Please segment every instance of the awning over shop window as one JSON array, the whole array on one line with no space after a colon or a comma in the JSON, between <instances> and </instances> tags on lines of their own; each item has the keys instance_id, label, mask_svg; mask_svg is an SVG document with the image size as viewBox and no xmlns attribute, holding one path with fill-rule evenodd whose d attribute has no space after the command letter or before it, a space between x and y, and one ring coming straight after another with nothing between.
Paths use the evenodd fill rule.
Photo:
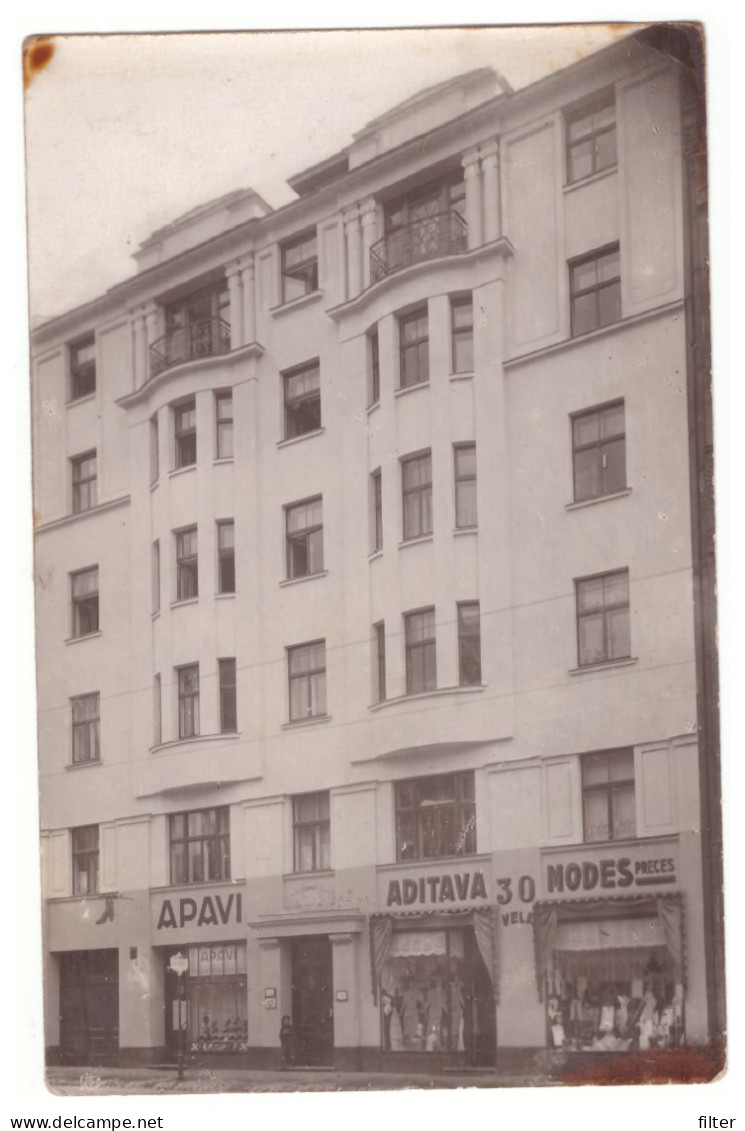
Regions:
<instances>
[{"instance_id":1,"label":"awning over shop window","mask_svg":"<svg viewBox=\"0 0 745 1131\"><path fill-rule=\"evenodd\" d=\"M639 955L644 954L646 961L654 951L664 947L669 954L677 980L685 982L683 938L682 893L672 893L642 898L588 899L535 903L533 913L536 981L539 999L542 1000L545 977L555 952L570 978L573 970L586 973L589 961L600 970L609 967L611 952L616 952L619 964L635 971ZM637 958L631 954L636 949Z\"/></svg>"}]
</instances>

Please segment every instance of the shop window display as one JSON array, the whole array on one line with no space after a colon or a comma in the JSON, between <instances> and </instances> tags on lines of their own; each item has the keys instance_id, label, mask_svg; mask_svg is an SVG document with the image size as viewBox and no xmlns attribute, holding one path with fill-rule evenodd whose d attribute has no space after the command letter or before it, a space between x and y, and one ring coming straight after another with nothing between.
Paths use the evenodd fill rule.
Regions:
<instances>
[{"instance_id":1,"label":"shop window display","mask_svg":"<svg viewBox=\"0 0 745 1131\"><path fill-rule=\"evenodd\" d=\"M179 948L188 958L189 964L184 986L179 986L174 976L170 985L171 1033L175 1043L178 1035L178 993L184 993L187 1001L186 1020L188 1048L193 1052L229 1052L242 1051L248 1048L246 955L245 942L208 945L192 945ZM176 950L168 952L167 963Z\"/></svg>"}]
</instances>

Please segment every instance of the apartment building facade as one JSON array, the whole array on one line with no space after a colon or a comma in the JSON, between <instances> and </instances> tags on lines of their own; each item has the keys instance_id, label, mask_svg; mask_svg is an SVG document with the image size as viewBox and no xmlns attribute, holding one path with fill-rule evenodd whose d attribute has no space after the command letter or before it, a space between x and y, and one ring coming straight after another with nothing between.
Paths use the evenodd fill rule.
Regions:
<instances>
[{"instance_id":1,"label":"apartment building facade","mask_svg":"<svg viewBox=\"0 0 745 1131\"><path fill-rule=\"evenodd\" d=\"M34 332L35 503L46 1025L49 1058L74 1063L158 1061L177 1052L270 1069L281 1062L280 1021L290 1016L294 1063L379 1070L508 1064L510 1057L704 1048L710 1039L705 965L689 469L680 72L677 64L631 38L519 92L486 68L425 91L365 126L345 150L291 179L297 199L276 212L250 188L211 202L156 232L136 252L137 275Z\"/></svg>"}]
</instances>

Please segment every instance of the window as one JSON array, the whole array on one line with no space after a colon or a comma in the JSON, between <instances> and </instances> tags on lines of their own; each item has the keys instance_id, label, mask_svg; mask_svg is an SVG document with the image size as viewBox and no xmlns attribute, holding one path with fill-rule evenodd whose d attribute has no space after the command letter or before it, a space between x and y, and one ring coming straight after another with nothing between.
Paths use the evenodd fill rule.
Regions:
<instances>
[{"instance_id":1,"label":"window","mask_svg":"<svg viewBox=\"0 0 745 1131\"><path fill-rule=\"evenodd\" d=\"M375 282L386 275L414 263L431 258L459 253L466 250L467 232L465 217L465 186L462 167L446 179L419 186L403 195L384 204L385 235L372 246L370 253L371 281Z\"/></svg>"},{"instance_id":2,"label":"window","mask_svg":"<svg viewBox=\"0 0 745 1131\"><path fill-rule=\"evenodd\" d=\"M636 835L634 765L633 749L622 749L583 755L581 760L585 841L604 841L628 838Z\"/></svg>"},{"instance_id":3,"label":"window","mask_svg":"<svg viewBox=\"0 0 745 1131\"><path fill-rule=\"evenodd\" d=\"M570 272L571 336L578 336L618 321L621 317L620 260L618 244L584 257L569 264Z\"/></svg>"},{"instance_id":4,"label":"window","mask_svg":"<svg viewBox=\"0 0 745 1131\"><path fill-rule=\"evenodd\" d=\"M432 486L431 453L426 452L402 460L403 526L403 540L405 541L432 533Z\"/></svg>"},{"instance_id":5,"label":"window","mask_svg":"<svg viewBox=\"0 0 745 1131\"><path fill-rule=\"evenodd\" d=\"M228 354L231 348L230 305L229 292L224 280L200 290L188 294L165 307L165 335L150 345L150 375L154 376L170 367L192 360Z\"/></svg>"},{"instance_id":6,"label":"window","mask_svg":"<svg viewBox=\"0 0 745 1131\"><path fill-rule=\"evenodd\" d=\"M196 402L194 397L174 408L175 436L175 465L177 469L195 465L197 458Z\"/></svg>"},{"instance_id":7,"label":"window","mask_svg":"<svg viewBox=\"0 0 745 1131\"><path fill-rule=\"evenodd\" d=\"M156 674L154 678L153 693L153 745L156 746L160 745L162 741L162 702L161 679L160 674Z\"/></svg>"},{"instance_id":8,"label":"window","mask_svg":"<svg viewBox=\"0 0 745 1131\"><path fill-rule=\"evenodd\" d=\"M373 626L375 655L374 680L374 702L384 702L386 698L386 655L385 624L381 621Z\"/></svg>"},{"instance_id":9,"label":"window","mask_svg":"<svg viewBox=\"0 0 745 1131\"><path fill-rule=\"evenodd\" d=\"M160 609L160 545L159 540L155 540L152 545L152 612L157 613Z\"/></svg>"},{"instance_id":10,"label":"window","mask_svg":"<svg viewBox=\"0 0 745 1131\"><path fill-rule=\"evenodd\" d=\"M232 392L221 392L215 394L216 440L216 458L225 459L233 457L233 403Z\"/></svg>"},{"instance_id":11,"label":"window","mask_svg":"<svg viewBox=\"0 0 745 1131\"><path fill-rule=\"evenodd\" d=\"M436 667L435 615L434 607L405 614L406 686L407 694L414 694L433 690L437 688Z\"/></svg>"},{"instance_id":12,"label":"window","mask_svg":"<svg viewBox=\"0 0 745 1131\"><path fill-rule=\"evenodd\" d=\"M247 942L222 942L207 944L182 944L160 951L167 969L172 957L178 954L188 962L188 976L178 977L167 974L164 988L165 1036L170 1048L178 1041L183 1031L184 1046L192 1052L209 1054L211 1063L215 1056L248 1051ZM181 1009L184 1027L180 1032L177 1025Z\"/></svg>"},{"instance_id":13,"label":"window","mask_svg":"<svg viewBox=\"0 0 745 1131\"><path fill-rule=\"evenodd\" d=\"M96 451L92 450L71 460L72 470L72 507L74 515L93 509L97 504L97 460Z\"/></svg>"},{"instance_id":14,"label":"window","mask_svg":"<svg viewBox=\"0 0 745 1131\"><path fill-rule=\"evenodd\" d=\"M283 374L285 421L285 439L291 439L318 430L321 426L320 371L318 361Z\"/></svg>"},{"instance_id":15,"label":"window","mask_svg":"<svg viewBox=\"0 0 745 1131\"><path fill-rule=\"evenodd\" d=\"M621 401L572 416L572 426L574 499L580 501L601 497L623 489L626 485L624 403Z\"/></svg>"},{"instance_id":16,"label":"window","mask_svg":"<svg viewBox=\"0 0 745 1131\"><path fill-rule=\"evenodd\" d=\"M368 334L370 386L369 405L377 404L380 398L380 372L379 349L379 339L377 327Z\"/></svg>"},{"instance_id":17,"label":"window","mask_svg":"<svg viewBox=\"0 0 745 1131\"><path fill-rule=\"evenodd\" d=\"M328 792L324 791L293 797L293 808L294 872L312 872L330 869L330 801Z\"/></svg>"},{"instance_id":18,"label":"window","mask_svg":"<svg viewBox=\"0 0 745 1131\"><path fill-rule=\"evenodd\" d=\"M372 529L372 552L377 552L383 549L383 527L382 504L382 476L381 469L379 468L371 474Z\"/></svg>"},{"instance_id":19,"label":"window","mask_svg":"<svg viewBox=\"0 0 745 1131\"><path fill-rule=\"evenodd\" d=\"M460 773L431 776L395 783L395 796L397 855L399 861L472 854L476 852L476 825L474 775L472 770Z\"/></svg>"},{"instance_id":20,"label":"window","mask_svg":"<svg viewBox=\"0 0 745 1131\"><path fill-rule=\"evenodd\" d=\"M309 231L281 245L281 282L282 302L286 303L318 289L318 261L316 232Z\"/></svg>"},{"instance_id":21,"label":"window","mask_svg":"<svg viewBox=\"0 0 745 1131\"><path fill-rule=\"evenodd\" d=\"M455 523L457 530L477 526L476 446L474 443L454 445L455 514Z\"/></svg>"},{"instance_id":22,"label":"window","mask_svg":"<svg viewBox=\"0 0 745 1131\"><path fill-rule=\"evenodd\" d=\"M473 304L471 296L451 299L452 370L455 374L472 372L474 367L473 352Z\"/></svg>"},{"instance_id":23,"label":"window","mask_svg":"<svg viewBox=\"0 0 745 1131\"><path fill-rule=\"evenodd\" d=\"M400 388L406 388L429 380L429 362L428 317L427 308L423 307L409 314L401 316L398 321L399 329Z\"/></svg>"},{"instance_id":24,"label":"window","mask_svg":"<svg viewBox=\"0 0 745 1131\"><path fill-rule=\"evenodd\" d=\"M230 879L230 853L229 810L227 806L170 815L169 821L170 859L170 874L171 884L187 884Z\"/></svg>"},{"instance_id":25,"label":"window","mask_svg":"<svg viewBox=\"0 0 745 1131\"><path fill-rule=\"evenodd\" d=\"M308 718L326 715L326 688L325 641L322 640L288 648L289 697L290 721L301 721Z\"/></svg>"},{"instance_id":26,"label":"window","mask_svg":"<svg viewBox=\"0 0 745 1131\"><path fill-rule=\"evenodd\" d=\"M630 657L630 645L629 571L625 569L576 581L578 652L579 667Z\"/></svg>"},{"instance_id":27,"label":"window","mask_svg":"<svg viewBox=\"0 0 745 1131\"><path fill-rule=\"evenodd\" d=\"M236 658L219 659L220 720L220 729L222 733L237 731L237 702L236 679Z\"/></svg>"},{"instance_id":28,"label":"window","mask_svg":"<svg viewBox=\"0 0 745 1131\"><path fill-rule=\"evenodd\" d=\"M96 389L96 352L94 335L91 334L69 346L70 383L70 400L76 400L94 393Z\"/></svg>"},{"instance_id":29,"label":"window","mask_svg":"<svg viewBox=\"0 0 745 1131\"><path fill-rule=\"evenodd\" d=\"M592 103L566 113L567 177L567 183L571 184L595 173L613 167L617 164L615 103L613 90Z\"/></svg>"},{"instance_id":30,"label":"window","mask_svg":"<svg viewBox=\"0 0 745 1131\"><path fill-rule=\"evenodd\" d=\"M189 600L198 596L198 564L197 527L191 527L176 533L177 589L177 601Z\"/></svg>"},{"instance_id":31,"label":"window","mask_svg":"<svg viewBox=\"0 0 745 1131\"><path fill-rule=\"evenodd\" d=\"M301 578L322 572L324 567L323 554L323 537L322 496L304 501L285 507L286 535L286 566L288 579Z\"/></svg>"},{"instance_id":32,"label":"window","mask_svg":"<svg viewBox=\"0 0 745 1131\"><path fill-rule=\"evenodd\" d=\"M481 672L481 645L480 622L480 607L479 602L462 602L457 605L458 617L459 679L460 686L480 685L482 677Z\"/></svg>"},{"instance_id":33,"label":"window","mask_svg":"<svg viewBox=\"0 0 745 1131\"><path fill-rule=\"evenodd\" d=\"M224 520L217 523L218 558L218 593L225 594L235 592L235 560L234 537L234 520Z\"/></svg>"},{"instance_id":34,"label":"window","mask_svg":"<svg viewBox=\"0 0 745 1131\"><path fill-rule=\"evenodd\" d=\"M100 736L99 732L100 718L100 693L96 692L75 697L71 699L72 715L72 760L74 764L96 761L100 760Z\"/></svg>"},{"instance_id":35,"label":"window","mask_svg":"<svg viewBox=\"0 0 745 1131\"><path fill-rule=\"evenodd\" d=\"M159 475L159 432L158 417L155 413L150 419L149 424L150 452L150 478L151 484L157 482Z\"/></svg>"},{"instance_id":36,"label":"window","mask_svg":"<svg viewBox=\"0 0 745 1131\"><path fill-rule=\"evenodd\" d=\"M99 829L97 825L91 825L72 829L72 855L73 895L85 895L99 892Z\"/></svg>"},{"instance_id":37,"label":"window","mask_svg":"<svg viewBox=\"0 0 745 1131\"><path fill-rule=\"evenodd\" d=\"M72 611L72 636L77 638L99 632L99 589L98 566L94 566L71 575Z\"/></svg>"},{"instance_id":38,"label":"window","mask_svg":"<svg viewBox=\"0 0 745 1131\"><path fill-rule=\"evenodd\" d=\"M193 664L177 669L178 683L178 712L179 738L187 738L199 735L199 664Z\"/></svg>"}]
</instances>

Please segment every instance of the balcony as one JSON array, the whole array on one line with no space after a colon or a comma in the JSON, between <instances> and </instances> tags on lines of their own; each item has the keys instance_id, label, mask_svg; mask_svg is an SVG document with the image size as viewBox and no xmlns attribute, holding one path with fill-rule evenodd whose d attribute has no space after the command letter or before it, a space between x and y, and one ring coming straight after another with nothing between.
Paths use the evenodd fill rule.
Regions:
<instances>
[{"instance_id":1,"label":"balcony","mask_svg":"<svg viewBox=\"0 0 745 1131\"><path fill-rule=\"evenodd\" d=\"M467 250L467 225L460 213L452 209L416 220L389 233L370 247L370 264L371 284L395 272L420 261L459 253Z\"/></svg>"},{"instance_id":2,"label":"balcony","mask_svg":"<svg viewBox=\"0 0 745 1131\"><path fill-rule=\"evenodd\" d=\"M167 369L188 361L219 356L229 353L231 348L231 332L229 324L221 318L214 317L174 329L150 345L150 376L153 377Z\"/></svg>"}]
</instances>

